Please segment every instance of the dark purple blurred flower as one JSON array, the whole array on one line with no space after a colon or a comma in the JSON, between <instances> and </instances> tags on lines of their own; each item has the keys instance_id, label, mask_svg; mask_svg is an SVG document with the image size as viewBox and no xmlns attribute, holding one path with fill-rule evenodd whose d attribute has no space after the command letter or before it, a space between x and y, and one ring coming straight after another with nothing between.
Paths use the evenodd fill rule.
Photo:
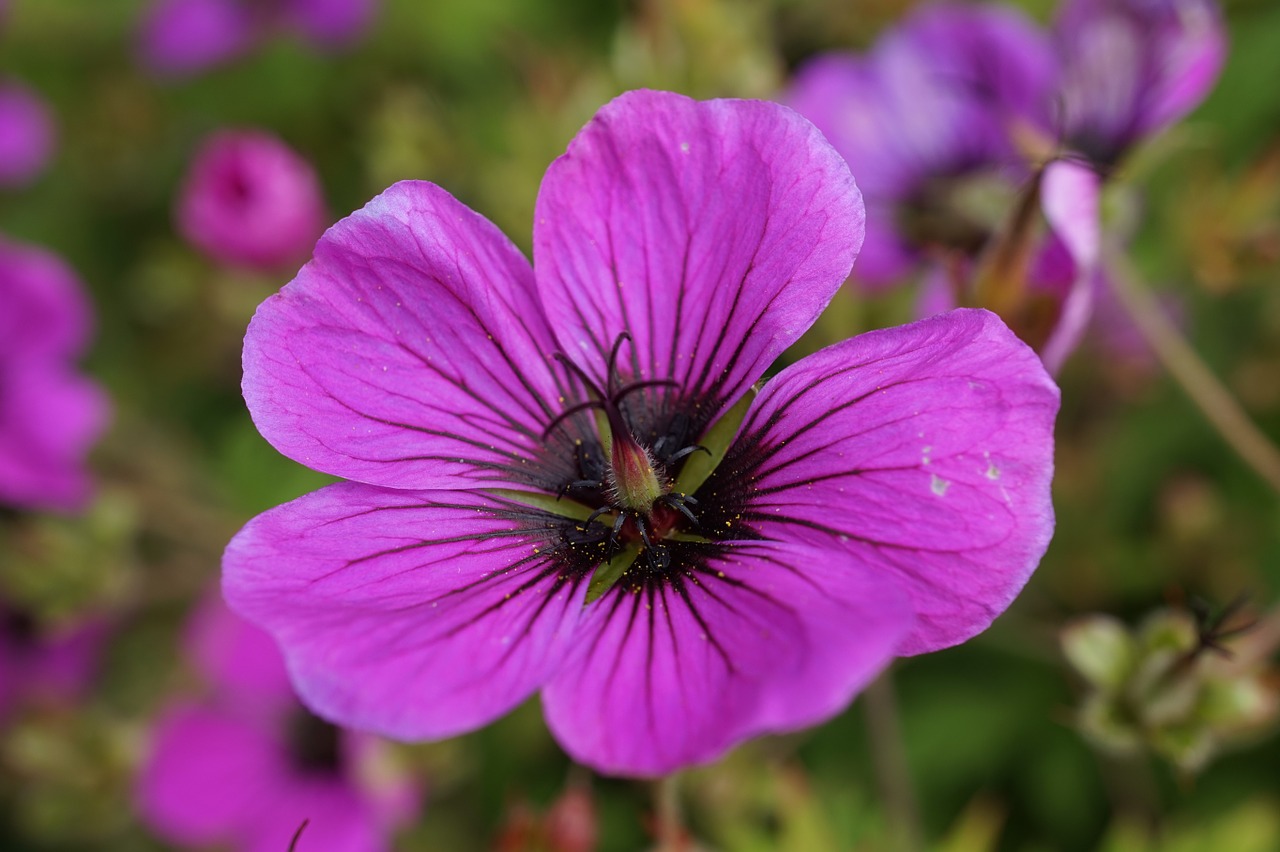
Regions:
<instances>
[{"instance_id":1,"label":"dark purple blurred flower","mask_svg":"<svg viewBox=\"0 0 1280 852\"><path fill-rule=\"evenodd\" d=\"M20 508L72 511L81 507L90 495L90 481L83 459L106 423L107 403L99 387L81 375L73 363L89 339L92 321L90 307L72 269L46 250L10 241L0 235L0 503Z\"/></svg>"},{"instance_id":2,"label":"dark purple blurred flower","mask_svg":"<svg viewBox=\"0 0 1280 852\"><path fill-rule=\"evenodd\" d=\"M224 590L231 605L279 639L300 695L322 715L407 740L448 736L489 723L540 689L548 727L572 756L607 773L650 776L713 759L744 738L811 725L838 713L890 658L955 645L987 627L1026 581L1051 537L1052 428L1058 394L1036 357L989 312L968 310L861 336L804 358L752 393L768 366L808 328L846 278L861 240L863 205L846 163L796 112L763 101L692 101L666 92L630 92L604 107L546 172L536 206L533 267L494 226L430 183L401 182L329 230L295 280L261 306L246 335L244 395L259 430L285 455L347 480L260 515L235 537L224 556Z\"/></svg>"},{"instance_id":3,"label":"dark purple blurred flower","mask_svg":"<svg viewBox=\"0 0 1280 852\"><path fill-rule=\"evenodd\" d=\"M274 135L254 130L223 130L207 138L196 153L178 199L176 215L178 229L187 240L217 262L270 272L296 263L307 256L328 222L320 183L312 166Z\"/></svg>"},{"instance_id":4,"label":"dark purple blurred flower","mask_svg":"<svg viewBox=\"0 0 1280 852\"><path fill-rule=\"evenodd\" d=\"M187 652L210 688L205 699L177 701L165 710L155 728L149 754L138 781L138 808L149 826L165 840L179 844L229 844L240 850L284 851L303 820L310 820L298 848L358 852L389 849L392 830L413 816L420 806L420 792L415 784L388 763L384 745L365 735L342 731L310 714L294 699L280 655L270 637L232 614L216 596L210 596L195 614L187 636Z\"/></svg>"},{"instance_id":5,"label":"dark purple blurred flower","mask_svg":"<svg viewBox=\"0 0 1280 852\"><path fill-rule=\"evenodd\" d=\"M1225 34L1215 0L1065 0L1054 31L1062 63L1061 118L1066 145L1102 167L1112 167L1134 144L1172 124L1200 103L1217 79L1227 52Z\"/></svg>"},{"instance_id":6,"label":"dark purple blurred flower","mask_svg":"<svg viewBox=\"0 0 1280 852\"><path fill-rule=\"evenodd\" d=\"M361 38L373 20L379 0L158 0L141 21L140 48L144 63L155 72L175 76L190 75L230 60L254 47L263 40L279 33L296 33L321 50L340 48Z\"/></svg>"},{"instance_id":7,"label":"dark purple blurred flower","mask_svg":"<svg viewBox=\"0 0 1280 852\"><path fill-rule=\"evenodd\" d=\"M45 167L53 151L55 136L53 120L45 103L29 88L13 80L0 80L0 186L21 186L34 180Z\"/></svg>"},{"instance_id":8,"label":"dark purple blurred flower","mask_svg":"<svg viewBox=\"0 0 1280 852\"><path fill-rule=\"evenodd\" d=\"M867 234L854 279L871 287L897 284L925 255L937 250L974 255L989 233L985 223L969 221L951 197L964 178L996 172L1017 179L1026 175L1011 141L1011 129L1019 123L1044 125L1056 75L1048 37L1015 10L992 5L939 4L922 7L883 37L868 55L830 54L813 59L799 69L783 99L815 123L850 164L867 199Z\"/></svg>"},{"instance_id":9,"label":"dark purple blurred flower","mask_svg":"<svg viewBox=\"0 0 1280 852\"><path fill-rule=\"evenodd\" d=\"M41 624L23 611L0 605L0 717L4 716L18 703L26 701L43 702L68 702L76 700L87 690L96 672L107 631L106 623L95 618L76 623L52 626Z\"/></svg>"}]
</instances>

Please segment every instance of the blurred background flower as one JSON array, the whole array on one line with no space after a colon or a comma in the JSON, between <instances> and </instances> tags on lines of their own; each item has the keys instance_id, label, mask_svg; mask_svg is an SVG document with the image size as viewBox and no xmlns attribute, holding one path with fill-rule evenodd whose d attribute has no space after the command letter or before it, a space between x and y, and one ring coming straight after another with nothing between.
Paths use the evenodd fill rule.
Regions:
<instances>
[{"instance_id":1,"label":"blurred background flower","mask_svg":"<svg viewBox=\"0 0 1280 852\"><path fill-rule=\"evenodd\" d=\"M371 23L379 0L156 0L141 19L139 38L142 61L150 70L163 75L183 76L195 74L232 60L256 46L262 41L279 34L297 35L321 50L343 47L360 38Z\"/></svg>"},{"instance_id":2,"label":"blurred background flower","mask_svg":"<svg viewBox=\"0 0 1280 852\"><path fill-rule=\"evenodd\" d=\"M53 153L55 141L55 131L53 119L47 107L35 92L15 80L0 78L0 188L19 187L32 182L42 171Z\"/></svg>"},{"instance_id":3,"label":"blurred background flower","mask_svg":"<svg viewBox=\"0 0 1280 852\"><path fill-rule=\"evenodd\" d=\"M305 259L328 222L319 179L310 165L273 134L250 130L222 130L205 139L195 153L178 198L175 216L179 232L192 244L216 262L268 272L298 265Z\"/></svg>"},{"instance_id":4,"label":"blurred background flower","mask_svg":"<svg viewBox=\"0 0 1280 852\"><path fill-rule=\"evenodd\" d=\"M198 607L186 632L186 651L206 684L203 697L178 698L164 708L155 724L138 783L138 805L143 818L159 836L178 844L230 843L236 848L264 851L287 848L295 834L304 833L299 845L343 852L362 852L393 848L392 831L419 813L420 792L415 781L393 765L383 746L368 735L342 730L309 713L294 697L279 653L269 636L230 613L215 590Z\"/></svg>"},{"instance_id":5,"label":"blurred background flower","mask_svg":"<svg viewBox=\"0 0 1280 852\"><path fill-rule=\"evenodd\" d=\"M99 387L81 374L74 362L87 346L92 323L91 309L76 276L64 262L48 251L8 240L0 234L0 503L19 508L40 508L70 511L82 508L89 497L91 484L85 456L106 423L107 402Z\"/></svg>"}]
</instances>

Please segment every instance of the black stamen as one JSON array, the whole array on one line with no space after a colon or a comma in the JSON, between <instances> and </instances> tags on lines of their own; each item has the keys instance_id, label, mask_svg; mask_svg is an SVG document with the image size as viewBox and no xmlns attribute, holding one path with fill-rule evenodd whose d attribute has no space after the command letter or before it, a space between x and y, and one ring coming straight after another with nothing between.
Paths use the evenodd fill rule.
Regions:
<instances>
[{"instance_id":1,"label":"black stamen","mask_svg":"<svg viewBox=\"0 0 1280 852\"><path fill-rule=\"evenodd\" d=\"M596 396L598 400L602 401L608 398L608 395L602 391L596 383L575 363L563 353L559 352L554 352L552 357L563 365L584 384L586 388Z\"/></svg>"},{"instance_id":2,"label":"black stamen","mask_svg":"<svg viewBox=\"0 0 1280 852\"><path fill-rule=\"evenodd\" d=\"M609 400L615 404L620 403L624 398L635 391L650 387L677 387L679 383L671 379L654 379L631 382L613 392Z\"/></svg>"},{"instance_id":3,"label":"black stamen","mask_svg":"<svg viewBox=\"0 0 1280 852\"><path fill-rule=\"evenodd\" d=\"M696 501L685 495L669 494L664 496L658 501L678 511L687 519L696 526L700 525L697 518L687 506L686 503L692 503L696 505Z\"/></svg>"},{"instance_id":4,"label":"black stamen","mask_svg":"<svg viewBox=\"0 0 1280 852\"><path fill-rule=\"evenodd\" d=\"M542 440L545 440L555 428L572 416L583 411L593 408L604 408L606 403L599 400L590 400L572 406L557 416L545 427L540 436Z\"/></svg>"},{"instance_id":5,"label":"black stamen","mask_svg":"<svg viewBox=\"0 0 1280 852\"><path fill-rule=\"evenodd\" d=\"M701 445L696 444L684 448L671 456L668 460L668 463L673 463L682 459L698 451L704 452L709 456L713 455L709 449ZM657 452L656 445L655 452Z\"/></svg>"},{"instance_id":6,"label":"black stamen","mask_svg":"<svg viewBox=\"0 0 1280 852\"><path fill-rule=\"evenodd\" d=\"M623 511L619 511L609 538L609 544L612 549L618 547L618 539L627 517L627 513Z\"/></svg>"},{"instance_id":7,"label":"black stamen","mask_svg":"<svg viewBox=\"0 0 1280 852\"><path fill-rule=\"evenodd\" d=\"M609 396L611 400L614 396L612 389L614 377L616 370L617 359L623 342L630 342L632 339L628 331L624 331L619 334L614 343L607 364L606 389L610 391Z\"/></svg>"},{"instance_id":8,"label":"black stamen","mask_svg":"<svg viewBox=\"0 0 1280 852\"><path fill-rule=\"evenodd\" d=\"M604 487L605 483L600 480L590 480L582 479L569 482L564 485L557 491L556 498L557 501L561 499L571 490L581 488L600 489Z\"/></svg>"},{"instance_id":9,"label":"black stamen","mask_svg":"<svg viewBox=\"0 0 1280 852\"><path fill-rule=\"evenodd\" d=\"M646 549L651 549L653 546L648 534L647 525L642 518L637 518L636 521L637 528L643 543Z\"/></svg>"}]
</instances>

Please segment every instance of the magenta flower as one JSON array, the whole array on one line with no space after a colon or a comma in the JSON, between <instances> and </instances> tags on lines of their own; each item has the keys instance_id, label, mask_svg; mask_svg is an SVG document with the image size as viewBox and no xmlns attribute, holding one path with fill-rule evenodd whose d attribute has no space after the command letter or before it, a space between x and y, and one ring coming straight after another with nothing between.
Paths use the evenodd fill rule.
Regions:
<instances>
[{"instance_id":1,"label":"magenta flower","mask_svg":"<svg viewBox=\"0 0 1280 852\"><path fill-rule=\"evenodd\" d=\"M847 166L813 126L786 107L756 101L694 101L666 92L629 92L603 108L548 170L536 203L533 267L494 226L431 183L400 182L328 231L297 278L261 306L246 335L244 395L260 432L288 457L347 479L254 518L228 546L223 589L231 605L277 638L300 696L323 717L403 739L442 738L489 723L540 689L549 729L574 758L609 774L652 776L713 759L744 738L811 725L835 714L894 656L950 646L984 629L1025 583L1051 536L1052 428L1058 393L1034 355L989 312L963 311L861 336L800 360L753 393L767 367L808 328L847 276L863 232L863 205Z\"/></svg>"},{"instance_id":2,"label":"magenta flower","mask_svg":"<svg viewBox=\"0 0 1280 852\"><path fill-rule=\"evenodd\" d=\"M984 223L968 221L951 198L963 180L983 175L1024 176L1009 136L1015 122L1044 125L1056 74L1048 37L1017 11L997 6L940 4L923 7L882 38L868 56L836 53L816 57L799 69L783 99L815 123L851 165L868 200L867 234L854 279L871 288L896 284L924 258L940 249L973 255L989 236Z\"/></svg>"},{"instance_id":3,"label":"magenta flower","mask_svg":"<svg viewBox=\"0 0 1280 852\"><path fill-rule=\"evenodd\" d=\"M371 24L377 8L377 0L157 0L143 19L140 32L140 48L143 62L156 73L175 76L192 75L236 58L276 33L295 33L321 50L340 48L361 38Z\"/></svg>"},{"instance_id":4,"label":"magenta flower","mask_svg":"<svg viewBox=\"0 0 1280 852\"><path fill-rule=\"evenodd\" d=\"M215 261L262 271L273 271L304 259L326 226L327 215L319 180L311 166L277 137L258 130L223 130L208 137L196 153L178 199L176 217L178 229L187 240Z\"/></svg>"},{"instance_id":5,"label":"magenta flower","mask_svg":"<svg viewBox=\"0 0 1280 852\"><path fill-rule=\"evenodd\" d=\"M107 420L107 403L100 389L77 371L73 363L86 344L92 326L91 310L74 272L55 255L35 247L12 242L0 235L0 503L18 508L72 511L80 508L90 496L91 482L83 460Z\"/></svg>"},{"instance_id":6,"label":"magenta flower","mask_svg":"<svg viewBox=\"0 0 1280 852\"><path fill-rule=\"evenodd\" d=\"M31 182L43 171L53 151L55 135L53 120L44 102L30 88L11 80L0 80L0 186L20 186Z\"/></svg>"},{"instance_id":7,"label":"magenta flower","mask_svg":"<svg viewBox=\"0 0 1280 852\"><path fill-rule=\"evenodd\" d=\"M78 623L50 627L37 623L27 612L0 605L0 719L8 714L15 705L24 702L72 702L87 690L96 674L108 627L101 619L88 619Z\"/></svg>"},{"instance_id":8,"label":"magenta flower","mask_svg":"<svg viewBox=\"0 0 1280 852\"><path fill-rule=\"evenodd\" d=\"M1134 144L1172 124L1198 105L1214 84L1225 60L1226 40L1216 4L1211 0L1065 0L1054 30L1062 63L1061 104L1066 144L1100 166L1112 167Z\"/></svg>"},{"instance_id":9,"label":"magenta flower","mask_svg":"<svg viewBox=\"0 0 1280 852\"><path fill-rule=\"evenodd\" d=\"M138 807L147 824L166 841L186 845L225 843L244 850L285 850L304 819L309 822L298 848L356 852L390 849L390 832L418 812L420 795L416 785L379 760L381 745L368 736L339 730L311 715L294 698L279 654L269 637L231 613L212 595L197 611L187 636L187 652L212 689L206 699L176 701L161 715L138 782Z\"/></svg>"}]
</instances>

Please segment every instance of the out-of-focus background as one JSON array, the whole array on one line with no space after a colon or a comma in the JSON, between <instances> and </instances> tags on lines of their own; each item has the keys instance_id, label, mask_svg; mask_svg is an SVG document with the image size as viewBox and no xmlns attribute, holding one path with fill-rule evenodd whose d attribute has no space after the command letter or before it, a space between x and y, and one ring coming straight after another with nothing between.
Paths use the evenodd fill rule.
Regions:
<instances>
[{"instance_id":1,"label":"out-of-focus background","mask_svg":"<svg viewBox=\"0 0 1280 852\"><path fill-rule=\"evenodd\" d=\"M158 72L140 58L140 29L151 4L129 0L10 0L0 22L0 77L19 81L43 99L56 130L49 161L32 180L0 189L0 235L53 252L73 268L92 300L96 327L81 366L110 396L111 422L88 458L95 493L76 513L13 508L0 515L0 594L12 643L90 631L94 658L76 689L8 700L0 718L0 848L139 850L183 845L139 814L140 773L157 749L159 721L177 699L207 688L185 647L193 612L216 584L222 547L249 517L328 481L277 454L255 431L239 395L241 337L257 304L287 281L307 252L271 272L226 266L183 238L174 214L193 156L215 130L256 128L276 135L316 170L328 225L401 178L436 181L529 250L533 206L543 170L601 104L627 88L669 88L696 97L776 97L803 60L825 50L864 50L908 10L898 0L470 0L464 3L384 0L361 36L332 50L283 32L264 33L227 60L194 73ZM1098 612L1136 628L1166 608L1186 614L1202 599L1213 613L1247 595L1230 619L1259 625L1222 641L1243 671L1226 672L1273 696L1272 654L1280 580L1280 510L1274 490L1236 455L1139 341L1125 357L1086 340L1060 373L1055 541L1021 598L990 630L964 646L895 664L892 685L903 756L872 749L886 730L859 702L832 722L807 732L745 744L718 764L683 774L677 787L685 826L702 849L895 849L904 841L888 813L915 810L924 845L945 850L1280 849L1280 747L1265 711L1254 726L1204 711L1169 739L1117 746L1082 715L1092 687L1063 654L1063 630ZM1235 0L1223 8L1230 44L1223 74L1202 106L1135 155L1106 194L1107 229L1132 228L1131 262L1170 307L1175 326L1266 435L1280 441L1280 10L1273 0ZM573 767L546 732L535 700L487 729L442 743L392 747L382 758L412 801L387 829L402 849L637 849L656 842L653 785L601 778ZM844 292L801 349L914 317L916 296L910 283L873 297ZM1038 1L1022 8L1046 24L1054 6ZM904 770L913 803L894 792Z\"/></svg>"}]
</instances>

